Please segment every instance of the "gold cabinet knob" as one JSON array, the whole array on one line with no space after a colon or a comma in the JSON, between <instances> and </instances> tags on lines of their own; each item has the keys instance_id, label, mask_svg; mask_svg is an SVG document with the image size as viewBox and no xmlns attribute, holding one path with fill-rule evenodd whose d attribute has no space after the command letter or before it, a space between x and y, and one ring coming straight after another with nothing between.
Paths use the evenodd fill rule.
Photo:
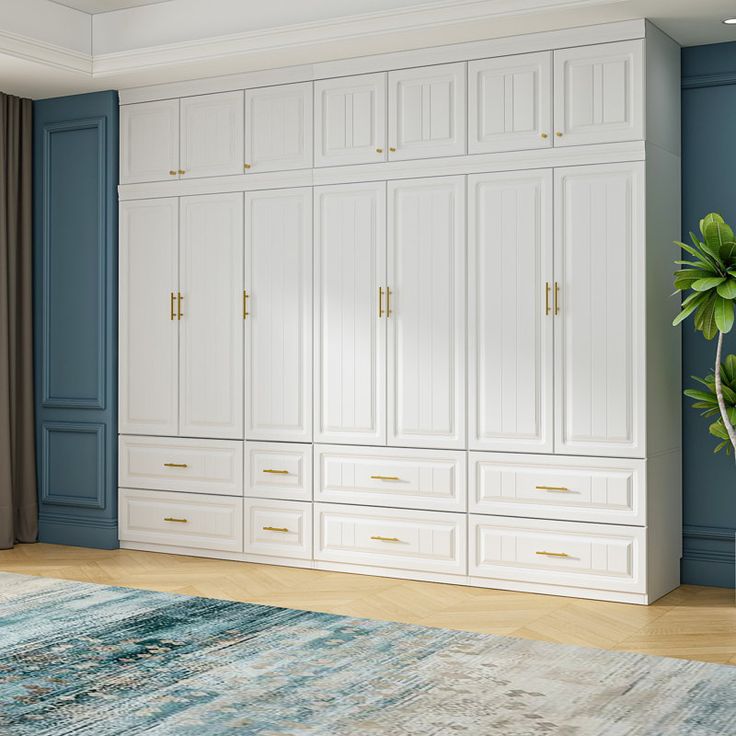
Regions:
<instances>
[{"instance_id":1,"label":"gold cabinet knob","mask_svg":"<svg viewBox=\"0 0 736 736\"><path fill-rule=\"evenodd\" d=\"M376 152L380 154L381 153L383 153L384 148L375 148Z\"/></svg>"},{"instance_id":2,"label":"gold cabinet knob","mask_svg":"<svg viewBox=\"0 0 736 736\"><path fill-rule=\"evenodd\" d=\"M542 139L547 139L549 137L547 133L546 132L544 132L540 134Z\"/></svg>"},{"instance_id":3,"label":"gold cabinet knob","mask_svg":"<svg viewBox=\"0 0 736 736\"><path fill-rule=\"evenodd\" d=\"M394 147L389 147L389 151L392 152L396 152L397 149Z\"/></svg>"},{"instance_id":4,"label":"gold cabinet knob","mask_svg":"<svg viewBox=\"0 0 736 736\"><path fill-rule=\"evenodd\" d=\"M185 170L179 169L178 172L180 175L184 175L186 172Z\"/></svg>"},{"instance_id":5,"label":"gold cabinet knob","mask_svg":"<svg viewBox=\"0 0 736 736\"><path fill-rule=\"evenodd\" d=\"M561 138L563 135L564 134L560 131L556 131L555 135Z\"/></svg>"},{"instance_id":6,"label":"gold cabinet knob","mask_svg":"<svg viewBox=\"0 0 736 736\"><path fill-rule=\"evenodd\" d=\"M244 163L244 169L247 170L251 168L251 164L247 163Z\"/></svg>"},{"instance_id":7,"label":"gold cabinet knob","mask_svg":"<svg viewBox=\"0 0 736 736\"><path fill-rule=\"evenodd\" d=\"M168 175L175 176L177 175L177 171L175 170L170 170Z\"/></svg>"}]
</instances>

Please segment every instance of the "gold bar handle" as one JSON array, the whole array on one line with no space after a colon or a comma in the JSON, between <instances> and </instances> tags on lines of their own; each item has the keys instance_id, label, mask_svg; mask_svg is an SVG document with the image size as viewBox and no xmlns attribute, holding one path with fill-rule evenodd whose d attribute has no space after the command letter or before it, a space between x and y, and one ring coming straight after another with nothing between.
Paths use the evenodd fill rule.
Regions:
<instances>
[{"instance_id":1,"label":"gold bar handle","mask_svg":"<svg viewBox=\"0 0 736 736\"><path fill-rule=\"evenodd\" d=\"M568 554L563 552L561 553L545 551L538 551L534 554L538 555L559 558L568 558L571 556Z\"/></svg>"},{"instance_id":2,"label":"gold bar handle","mask_svg":"<svg viewBox=\"0 0 736 736\"><path fill-rule=\"evenodd\" d=\"M552 486L542 485L538 485L534 487L538 490L543 490L547 491L567 493L572 492L569 488L565 487Z\"/></svg>"},{"instance_id":3,"label":"gold bar handle","mask_svg":"<svg viewBox=\"0 0 736 736\"><path fill-rule=\"evenodd\" d=\"M249 297L248 293L244 289L243 294L243 319L247 319L250 313L248 312L247 307L247 301Z\"/></svg>"},{"instance_id":4,"label":"gold bar handle","mask_svg":"<svg viewBox=\"0 0 736 736\"><path fill-rule=\"evenodd\" d=\"M279 527L265 526L261 528L265 531L277 532L284 533L288 533L290 529L283 527Z\"/></svg>"},{"instance_id":5,"label":"gold bar handle","mask_svg":"<svg viewBox=\"0 0 736 736\"><path fill-rule=\"evenodd\" d=\"M173 468L187 468L189 464L183 463L164 463L164 467Z\"/></svg>"},{"instance_id":6,"label":"gold bar handle","mask_svg":"<svg viewBox=\"0 0 736 736\"><path fill-rule=\"evenodd\" d=\"M170 320L172 321L176 318L174 307L175 296L174 292L170 292Z\"/></svg>"},{"instance_id":7,"label":"gold bar handle","mask_svg":"<svg viewBox=\"0 0 736 736\"><path fill-rule=\"evenodd\" d=\"M165 516L164 521L169 522L184 523L188 523L188 519L184 518L166 517Z\"/></svg>"},{"instance_id":8,"label":"gold bar handle","mask_svg":"<svg viewBox=\"0 0 736 736\"><path fill-rule=\"evenodd\" d=\"M261 472L265 473L286 475L289 474L289 470L273 469L265 469Z\"/></svg>"},{"instance_id":9,"label":"gold bar handle","mask_svg":"<svg viewBox=\"0 0 736 736\"><path fill-rule=\"evenodd\" d=\"M386 317L388 318L390 317L392 313L390 304L391 294L391 290L388 286L386 289Z\"/></svg>"},{"instance_id":10,"label":"gold bar handle","mask_svg":"<svg viewBox=\"0 0 736 736\"><path fill-rule=\"evenodd\" d=\"M388 537L377 535L376 535L369 537L373 540L383 541L388 542L398 542L402 541L398 538L394 537Z\"/></svg>"},{"instance_id":11,"label":"gold bar handle","mask_svg":"<svg viewBox=\"0 0 736 736\"><path fill-rule=\"evenodd\" d=\"M559 312L559 293L560 289L559 285L556 280L554 283L554 313L556 316Z\"/></svg>"},{"instance_id":12,"label":"gold bar handle","mask_svg":"<svg viewBox=\"0 0 736 736\"><path fill-rule=\"evenodd\" d=\"M378 314L379 318L382 318L384 314L383 307L383 291L382 287L379 287L378 292Z\"/></svg>"},{"instance_id":13,"label":"gold bar handle","mask_svg":"<svg viewBox=\"0 0 736 736\"><path fill-rule=\"evenodd\" d=\"M550 315L550 297L551 287L549 282L545 282L545 315Z\"/></svg>"},{"instance_id":14,"label":"gold bar handle","mask_svg":"<svg viewBox=\"0 0 736 736\"><path fill-rule=\"evenodd\" d=\"M178 306L178 310L177 319L181 321L183 314L181 310L181 303L184 298L180 292L177 292Z\"/></svg>"},{"instance_id":15,"label":"gold bar handle","mask_svg":"<svg viewBox=\"0 0 736 736\"><path fill-rule=\"evenodd\" d=\"M400 479L399 477L395 476L373 475L371 475L370 478L373 479L388 481L399 481Z\"/></svg>"}]
</instances>

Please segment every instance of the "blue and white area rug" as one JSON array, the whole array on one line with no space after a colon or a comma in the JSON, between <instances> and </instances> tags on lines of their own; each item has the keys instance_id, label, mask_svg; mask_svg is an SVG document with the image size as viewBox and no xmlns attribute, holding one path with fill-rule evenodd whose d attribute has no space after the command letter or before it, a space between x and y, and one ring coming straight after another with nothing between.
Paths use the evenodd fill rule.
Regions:
<instances>
[{"instance_id":1,"label":"blue and white area rug","mask_svg":"<svg viewBox=\"0 0 736 736\"><path fill-rule=\"evenodd\" d=\"M391 623L255 605L0 573L0 735L5 736L106 736L136 734L151 736L299 736L303 735L478 736L703 736L736 734L736 667L730 667Z\"/></svg>"}]
</instances>

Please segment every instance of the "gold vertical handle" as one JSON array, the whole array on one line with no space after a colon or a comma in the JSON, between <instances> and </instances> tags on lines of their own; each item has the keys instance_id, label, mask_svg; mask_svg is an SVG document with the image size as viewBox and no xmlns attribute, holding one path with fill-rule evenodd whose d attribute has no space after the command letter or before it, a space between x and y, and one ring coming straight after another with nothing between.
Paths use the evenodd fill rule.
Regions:
<instances>
[{"instance_id":1,"label":"gold vertical handle","mask_svg":"<svg viewBox=\"0 0 736 736\"><path fill-rule=\"evenodd\" d=\"M181 310L181 303L183 299L184 298L180 292L177 292L177 319L181 321L183 314Z\"/></svg>"},{"instance_id":2,"label":"gold vertical handle","mask_svg":"<svg viewBox=\"0 0 736 736\"><path fill-rule=\"evenodd\" d=\"M247 301L249 297L249 296L245 290L243 292L243 319L247 319L250 313L248 312L247 307Z\"/></svg>"},{"instance_id":3,"label":"gold vertical handle","mask_svg":"<svg viewBox=\"0 0 736 736\"><path fill-rule=\"evenodd\" d=\"M391 290L388 286L386 289L386 317L388 318L390 317L392 313L390 303L391 294Z\"/></svg>"},{"instance_id":4,"label":"gold vertical handle","mask_svg":"<svg viewBox=\"0 0 736 736\"><path fill-rule=\"evenodd\" d=\"M379 318L382 318L384 314L383 309L383 291L382 287L378 287L378 314Z\"/></svg>"},{"instance_id":5,"label":"gold vertical handle","mask_svg":"<svg viewBox=\"0 0 736 736\"><path fill-rule=\"evenodd\" d=\"M556 316L559 312L559 285L556 280L554 283L554 313Z\"/></svg>"},{"instance_id":6,"label":"gold vertical handle","mask_svg":"<svg viewBox=\"0 0 736 736\"><path fill-rule=\"evenodd\" d=\"M174 304L175 296L174 292L170 292L170 320L173 321L176 317L174 309Z\"/></svg>"},{"instance_id":7,"label":"gold vertical handle","mask_svg":"<svg viewBox=\"0 0 736 736\"><path fill-rule=\"evenodd\" d=\"M550 297L551 287L549 282L545 282L545 315L550 315Z\"/></svg>"}]
</instances>

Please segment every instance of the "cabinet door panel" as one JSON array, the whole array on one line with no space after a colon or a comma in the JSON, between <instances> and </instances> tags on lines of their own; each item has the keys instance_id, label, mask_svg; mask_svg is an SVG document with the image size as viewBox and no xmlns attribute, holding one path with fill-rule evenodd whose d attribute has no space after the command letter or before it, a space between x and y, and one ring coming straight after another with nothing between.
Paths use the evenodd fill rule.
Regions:
<instances>
[{"instance_id":1,"label":"cabinet door panel","mask_svg":"<svg viewBox=\"0 0 736 736\"><path fill-rule=\"evenodd\" d=\"M243 195L238 193L181 198L181 218L180 275L182 302L180 362L180 436L242 439L243 430Z\"/></svg>"},{"instance_id":2,"label":"cabinet door panel","mask_svg":"<svg viewBox=\"0 0 736 736\"><path fill-rule=\"evenodd\" d=\"M554 51L555 81L555 146L601 143L642 139L644 134L643 65L643 40L619 42Z\"/></svg>"},{"instance_id":3,"label":"cabinet door panel","mask_svg":"<svg viewBox=\"0 0 736 736\"><path fill-rule=\"evenodd\" d=\"M552 143L551 95L552 85L552 52L542 52L468 62L469 153L480 153L550 147Z\"/></svg>"},{"instance_id":4,"label":"cabinet door panel","mask_svg":"<svg viewBox=\"0 0 736 736\"><path fill-rule=\"evenodd\" d=\"M245 240L246 254L245 277L248 299L248 316L246 320L246 396L247 418L246 435L248 439L298 441L310 441L312 432L311 400L312 326L312 213L311 188L249 193L245 194L246 228Z\"/></svg>"},{"instance_id":5,"label":"cabinet door panel","mask_svg":"<svg viewBox=\"0 0 736 736\"><path fill-rule=\"evenodd\" d=\"M181 168L186 178L240 174L243 170L243 91L236 91L223 93L203 95L181 99Z\"/></svg>"},{"instance_id":6,"label":"cabinet door panel","mask_svg":"<svg viewBox=\"0 0 736 736\"><path fill-rule=\"evenodd\" d=\"M176 294L178 286L178 200L174 198L124 202L120 204L120 239L119 262L120 296L119 337L120 347L119 370L119 429L121 433L156 435L176 435L178 428L178 322L172 318L172 293Z\"/></svg>"},{"instance_id":7,"label":"cabinet door panel","mask_svg":"<svg viewBox=\"0 0 736 736\"><path fill-rule=\"evenodd\" d=\"M386 73L377 73L337 79L315 81L315 166L368 163L385 160L387 155L386 136Z\"/></svg>"},{"instance_id":8,"label":"cabinet door panel","mask_svg":"<svg viewBox=\"0 0 736 736\"><path fill-rule=\"evenodd\" d=\"M468 256L469 320L469 420L471 448L503 451L552 452L553 448L553 317L551 309L552 262L553 241L552 224L552 171L529 171L469 176L469 252Z\"/></svg>"},{"instance_id":9,"label":"cabinet door panel","mask_svg":"<svg viewBox=\"0 0 736 736\"><path fill-rule=\"evenodd\" d=\"M314 436L316 441L364 444L386 444L385 386L385 319L379 316L379 287L385 283L385 183L370 183L315 188L315 257L314 268L315 290L314 312L315 324L315 375L314 392L315 419Z\"/></svg>"},{"instance_id":10,"label":"cabinet door panel","mask_svg":"<svg viewBox=\"0 0 736 736\"><path fill-rule=\"evenodd\" d=\"M120 180L122 184L144 182L160 181L178 178L179 160L179 100L164 100L120 106Z\"/></svg>"},{"instance_id":11,"label":"cabinet door panel","mask_svg":"<svg viewBox=\"0 0 736 736\"><path fill-rule=\"evenodd\" d=\"M559 285L559 313L555 318L555 451L559 453L627 457L642 457L644 453L644 350L643 299L645 263L643 163L627 163L558 169L555 173L556 230L555 237L555 277Z\"/></svg>"},{"instance_id":12,"label":"cabinet door panel","mask_svg":"<svg viewBox=\"0 0 736 736\"><path fill-rule=\"evenodd\" d=\"M245 97L245 160L248 171L257 172L306 168L312 167L313 118L312 107L312 82L246 90Z\"/></svg>"},{"instance_id":13,"label":"cabinet door panel","mask_svg":"<svg viewBox=\"0 0 736 736\"><path fill-rule=\"evenodd\" d=\"M388 320L388 443L394 446L456 448L465 447L465 277L465 177L438 177L434 178L389 182L388 287L391 291Z\"/></svg>"},{"instance_id":14,"label":"cabinet door panel","mask_svg":"<svg viewBox=\"0 0 736 736\"><path fill-rule=\"evenodd\" d=\"M466 64L463 62L389 72L389 160L397 160L466 154Z\"/></svg>"}]
</instances>

